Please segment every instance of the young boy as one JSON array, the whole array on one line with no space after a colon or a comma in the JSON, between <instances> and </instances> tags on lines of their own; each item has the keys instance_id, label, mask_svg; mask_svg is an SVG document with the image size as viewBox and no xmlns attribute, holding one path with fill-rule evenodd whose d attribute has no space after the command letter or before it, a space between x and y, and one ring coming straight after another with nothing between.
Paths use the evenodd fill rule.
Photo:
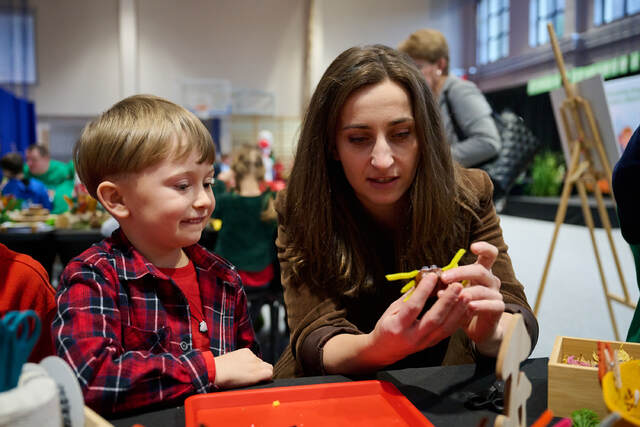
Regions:
<instances>
[{"instance_id":1,"label":"young boy","mask_svg":"<svg viewBox=\"0 0 640 427\"><path fill-rule=\"evenodd\" d=\"M180 401L190 394L252 384L272 378L272 367L255 356L257 344L247 311L246 299L239 276L232 265L196 244L216 204L211 190L215 149L208 131L195 116L181 107L157 97L140 95L122 100L85 127L74 149L76 171L91 196L98 199L121 226L111 236L74 258L63 271L57 295L58 314L52 328L58 354L68 362L78 377L87 404L103 414L133 409L160 402Z\"/></svg>"}]
</instances>

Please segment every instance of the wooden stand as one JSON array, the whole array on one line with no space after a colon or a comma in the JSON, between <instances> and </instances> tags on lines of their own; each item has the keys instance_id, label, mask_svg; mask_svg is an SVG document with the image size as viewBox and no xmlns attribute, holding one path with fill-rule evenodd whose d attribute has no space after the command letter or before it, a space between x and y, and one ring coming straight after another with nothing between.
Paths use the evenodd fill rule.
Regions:
<instances>
[{"instance_id":1,"label":"wooden stand","mask_svg":"<svg viewBox=\"0 0 640 427\"><path fill-rule=\"evenodd\" d=\"M555 228L534 307L534 312L537 316L560 226L564 223L569 197L575 184L580 196L584 219L589 231L606 301L616 341L620 340L611 302L612 300L635 309L635 303L630 299L617 254L611 232L611 225L604 203L602 193L597 184L598 179L606 179L610 189L612 173L594 116L588 101L574 93L574 87L568 82L563 60L553 27L549 22L547 27L555 57L561 76L566 95L560 110L563 126L571 153L570 162L555 220ZM600 218L607 235L623 291L624 297L609 293L594 233L594 223L587 197L587 185L593 186ZM595 149L603 170L596 170L591 153Z\"/></svg>"}]
</instances>

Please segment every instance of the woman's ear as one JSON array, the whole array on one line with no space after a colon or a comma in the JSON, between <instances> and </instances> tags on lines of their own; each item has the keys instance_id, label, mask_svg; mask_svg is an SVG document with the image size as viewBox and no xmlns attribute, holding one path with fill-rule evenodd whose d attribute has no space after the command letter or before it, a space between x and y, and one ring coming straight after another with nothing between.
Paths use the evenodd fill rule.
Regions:
<instances>
[{"instance_id":1,"label":"woman's ear","mask_svg":"<svg viewBox=\"0 0 640 427\"><path fill-rule=\"evenodd\" d=\"M340 162L340 158L337 149L335 142L334 144L331 144L330 151L332 157L335 161Z\"/></svg>"},{"instance_id":2,"label":"woman's ear","mask_svg":"<svg viewBox=\"0 0 640 427\"><path fill-rule=\"evenodd\" d=\"M438 71L439 70L443 75L447 66L447 59L443 57L441 58L439 58L436 63Z\"/></svg>"},{"instance_id":3,"label":"woman's ear","mask_svg":"<svg viewBox=\"0 0 640 427\"><path fill-rule=\"evenodd\" d=\"M108 212L118 221L129 216L130 212L125 203L121 186L111 181L103 181L98 186L96 191L98 199Z\"/></svg>"}]
</instances>

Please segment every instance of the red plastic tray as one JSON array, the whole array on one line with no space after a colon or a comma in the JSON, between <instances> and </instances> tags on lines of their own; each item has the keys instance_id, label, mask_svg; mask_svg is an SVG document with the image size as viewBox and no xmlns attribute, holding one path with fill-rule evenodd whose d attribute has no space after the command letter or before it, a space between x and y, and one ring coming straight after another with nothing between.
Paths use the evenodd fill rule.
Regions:
<instances>
[{"instance_id":1,"label":"red plastic tray","mask_svg":"<svg viewBox=\"0 0 640 427\"><path fill-rule=\"evenodd\" d=\"M251 427L288 426L307 427L328 425L332 427L345 426L433 426L406 397L401 394L395 386L385 381L359 381L353 382L335 383L222 392L191 396L185 400L186 427L241 426Z\"/></svg>"}]
</instances>

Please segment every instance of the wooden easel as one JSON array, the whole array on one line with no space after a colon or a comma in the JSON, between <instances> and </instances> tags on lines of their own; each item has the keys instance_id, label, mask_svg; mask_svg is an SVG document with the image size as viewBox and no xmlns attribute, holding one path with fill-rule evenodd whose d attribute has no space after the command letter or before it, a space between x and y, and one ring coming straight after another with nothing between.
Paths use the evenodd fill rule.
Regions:
<instances>
[{"instance_id":1,"label":"wooden easel","mask_svg":"<svg viewBox=\"0 0 640 427\"><path fill-rule=\"evenodd\" d=\"M601 192L597 184L598 179L606 179L611 189L612 172L592 110L587 100L577 95L567 78L563 60L552 24L548 23L547 27L555 57L561 76L566 95L560 110L563 125L571 153L570 162L564 184L560 203L556 214L554 231L533 312L537 315L559 229L565 218L568 202L574 184L579 192L585 222L588 227L607 305L616 341L620 340L611 302L612 300L634 309L636 305L629 296L612 236L610 223ZM602 223L605 228L624 294L624 297L609 293L594 233L594 224L587 198L586 183L593 186L599 214ZM591 154L592 148L596 149L603 170L596 170ZM586 118L587 127L583 122L583 117ZM591 136L585 130L586 126Z\"/></svg>"}]
</instances>

